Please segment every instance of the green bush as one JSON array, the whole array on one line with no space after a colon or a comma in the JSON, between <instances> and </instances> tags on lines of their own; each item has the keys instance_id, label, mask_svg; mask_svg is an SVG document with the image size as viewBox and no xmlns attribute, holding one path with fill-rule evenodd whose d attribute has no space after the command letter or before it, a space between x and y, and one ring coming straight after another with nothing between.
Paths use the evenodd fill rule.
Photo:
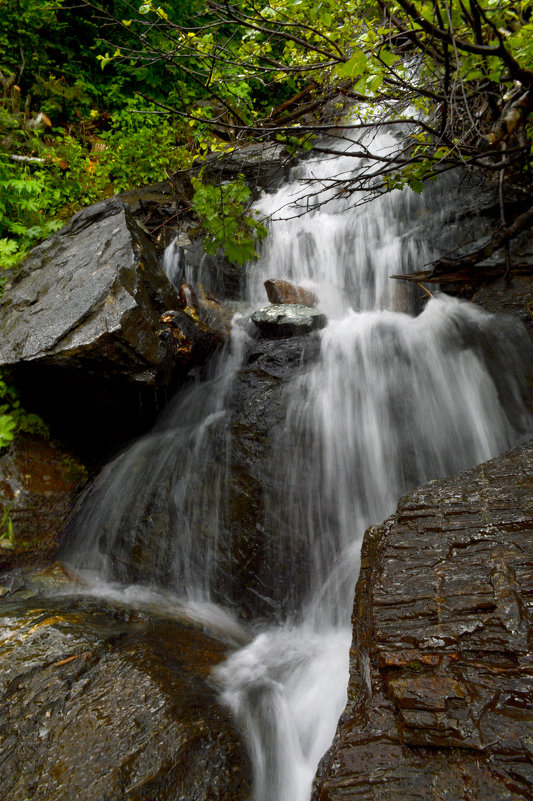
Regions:
<instances>
[{"instance_id":1,"label":"green bush","mask_svg":"<svg viewBox=\"0 0 533 801\"><path fill-rule=\"evenodd\" d=\"M27 412L21 405L16 389L11 385L7 383L6 377L0 374L0 448L8 446L13 440L16 433L21 432L38 435L45 438L49 438L49 429L41 418L36 414Z\"/></svg>"}]
</instances>

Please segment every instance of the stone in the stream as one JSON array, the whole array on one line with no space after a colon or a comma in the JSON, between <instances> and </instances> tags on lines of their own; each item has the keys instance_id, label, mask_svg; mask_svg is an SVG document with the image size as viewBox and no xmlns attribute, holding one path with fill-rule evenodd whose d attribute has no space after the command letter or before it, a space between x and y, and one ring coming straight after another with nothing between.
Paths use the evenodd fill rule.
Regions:
<instances>
[{"instance_id":1,"label":"stone in the stream","mask_svg":"<svg viewBox=\"0 0 533 801\"><path fill-rule=\"evenodd\" d=\"M42 414L62 438L91 448L101 442L111 449L153 421L156 412L155 391L170 380L174 367L173 351L159 338L159 317L166 309L178 306L177 293L161 269L156 249L119 198L99 202L77 213L64 228L30 252L20 271L6 287L0 305L0 366L11 368L26 406Z\"/></svg>"},{"instance_id":2,"label":"stone in the stream","mask_svg":"<svg viewBox=\"0 0 533 801\"><path fill-rule=\"evenodd\" d=\"M281 279L267 279L264 283L268 299L272 304L297 304L312 308L316 306L318 302L317 296L309 290Z\"/></svg>"},{"instance_id":3,"label":"stone in the stream","mask_svg":"<svg viewBox=\"0 0 533 801\"><path fill-rule=\"evenodd\" d=\"M7 595L11 595L19 590L24 589L26 584L24 574L20 568L16 568L8 572L0 574L0 595L4 596Z\"/></svg>"},{"instance_id":4,"label":"stone in the stream","mask_svg":"<svg viewBox=\"0 0 533 801\"><path fill-rule=\"evenodd\" d=\"M277 304L259 309L252 314L251 319L264 336L271 338L281 338L310 333L325 327L327 323L327 316L319 310L293 303L291 304Z\"/></svg>"},{"instance_id":5,"label":"stone in the stream","mask_svg":"<svg viewBox=\"0 0 533 801\"><path fill-rule=\"evenodd\" d=\"M314 798L323 801L392 801L449 799L453 801L527 801L533 797L533 659L531 650L533 578L533 442L464 473L433 482L406 495L391 518L365 535L353 615L354 633L348 701L334 743L319 769Z\"/></svg>"},{"instance_id":6,"label":"stone in the stream","mask_svg":"<svg viewBox=\"0 0 533 801\"><path fill-rule=\"evenodd\" d=\"M39 598L24 604L2 600L2 651L0 657L0 760L3 796L11 801L55 801L79 798L85 801L175 801L242 801L249 797L250 763L228 712L218 704L216 690L208 678L212 667L225 658L226 646L214 638L174 621L159 619L100 601Z\"/></svg>"},{"instance_id":7,"label":"stone in the stream","mask_svg":"<svg viewBox=\"0 0 533 801\"><path fill-rule=\"evenodd\" d=\"M198 366L207 361L227 340L230 334L233 312L230 308L204 292L199 295L190 284L182 282L179 287L179 296L180 308L167 311L161 316L160 321L163 327L159 334L172 349L176 361L186 367Z\"/></svg>"}]
</instances>

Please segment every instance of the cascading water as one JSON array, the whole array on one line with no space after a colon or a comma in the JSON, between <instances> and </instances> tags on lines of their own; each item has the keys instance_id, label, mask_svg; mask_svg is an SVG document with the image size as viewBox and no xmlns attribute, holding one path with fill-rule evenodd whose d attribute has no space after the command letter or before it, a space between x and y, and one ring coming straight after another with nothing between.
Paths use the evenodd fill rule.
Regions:
<instances>
[{"instance_id":1,"label":"cascading water","mask_svg":"<svg viewBox=\"0 0 533 801\"><path fill-rule=\"evenodd\" d=\"M298 532L298 553L303 545L310 563L301 588L289 594L282 619L262 620L259 633L215 671L222 693L246 736L254 766L254 801L307 801L318 761L330 743L345 700L351 607L361 538L366 527L391 513L401 493L430 479L466 468L514 445L531 430L520 369L528 342L518 327L462 301L443 296L432 298L416 317L407 290L387 276L418 268L435 255L423 235L423 216L440 213L410 192L396 193L355 209L353 197L334 199L327 177L355 170L353 157L342 155L298 167L294 182L263 198L259 208L274 221L260 261L248 269L248 298L251 309L264 304L263 280L280 277L313 289L331 322L321 334L320 355L311 368L298 370L284 392L288 413L278 441L295 445L293 460L279 463L278 494L285 499L283 517L267 504L262 524L266 540L276 533L285 557L296 551L292 533ZM63 557L76 569L103 580L136 581L167 588L184 601L206 603L213 599L222 554L232 547L221 527L231 435L227 398L249 338L237 321L232 342L209 379L183 392L155 429L105 469L76 521ZM139 521L160 527L157 552L151 560L139 559ZM183 278L175 249L167 254L165 269L172 279ZM392 139L378 136L372 147L387 149ZM302 207L311 205L309 213L301 216Z\"/></svg>"}]
</instances>

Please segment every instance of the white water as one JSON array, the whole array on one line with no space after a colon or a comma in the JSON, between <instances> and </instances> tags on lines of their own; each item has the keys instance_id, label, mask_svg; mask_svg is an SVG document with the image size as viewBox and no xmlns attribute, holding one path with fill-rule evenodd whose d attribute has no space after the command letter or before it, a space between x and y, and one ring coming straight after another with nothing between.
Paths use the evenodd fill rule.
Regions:
<instances>
[{"instance_id":1,"label":"white water","mask_svg":"<svg viewBox=\"0 0 533 801\"><path fill-rule=\"evenodd\" d=\"M319 191L327 177L357 168L352 157L342 156L300 166L296 180L259 203L263 213L274 220L259 263L248 267L248 298L251 309L266 304L262 281L277 276L313 289L331 322L321 335L321 357L310 370L298 372L287 391L287 419L280 437L298 445L293 462L280 465L279 483L285 496L286 530L303 539L313 562L306 593L297 592L281 626L262 624L262 630L215 671L222 693L247 738L255 773L253 801L307 801L318 761L330 743L345 700L351 608L361 539L365 528L391 514L401 493L430 479L464 469L516 444L532 427L524 402L521 372L527 342L517 329L467 303L445 297L432 298L417 317L409 290L387 276L421 268L434 253L422 234L424 215L440 213L406 190L351 211L354 198L331 199L328 188L312 198L316 210L299 217L310 193ZM213 469L212 430L223 432L213 441L222 449L227 441L225 398L246 346L246 333L236 324L234 343L210 380L183 394L156 429L106 469L76 531L67 557L73 566L105 579L116 577L117 553L126 562L134 556L136 518L149 515L162 486L173 534L161 548L160 563L152 565L153 584L167 570L174 596L198 605L210 603L220 552L219 510L223 500L224 469ZM168 252L164 268L176 281L186 276L174 250ZM265 535L284 536L277 511L266 512ZM380 136L372 147L388 149L392 139ZM291 554L294 544L283 541L284 554ZM109 569L109 554L114 554L114 574Z\"/></svg>"}]
</instances>

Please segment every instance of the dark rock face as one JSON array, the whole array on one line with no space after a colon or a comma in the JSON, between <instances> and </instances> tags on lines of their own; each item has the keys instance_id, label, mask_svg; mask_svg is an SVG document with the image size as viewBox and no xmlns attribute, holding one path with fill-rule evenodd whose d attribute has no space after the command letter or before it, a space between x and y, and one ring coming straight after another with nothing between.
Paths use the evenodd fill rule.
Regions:
<instances>
[{"instance_id":1,"label":"dark rock face","mask_svg":"<svg viewBox=\"0 0 533 801\"><path fill-rule=\"evenodd\" d=\"M41 437L19 434L9 447L0 451L0 499L5 506L10 506L10 516L13 524L14 540L13 550L7 551L0 548L0 570L6 570L15 565L46 564L51 561L57 549L59 536L65 523L72 499L87 477L83 466L70 454L64 452Z\"/></svg>"},{"instance_id":2,"label":"dark rock face","mask_svg":"<svg viewBox=\"0 0 533 801\"><path fill-rule=\"evenodd\" d=\"M316 309L312 309L305 306L293 303L287 303L273 305L260 309L253 313L252 320L264 336L275 338L306 334L325 327L327 323L326 314Z\"/></svg>"},{"instance_id":3,"label":"dark rock face","mask_svg":"<svg viewBox=\"0 0 533 801\"><path fill-rule=\"evenodd\" d=\"M533 797L532 732L533 662L531 655L531 597L533 590L533 442L457 476L433 482L406 495L390 520L366 533L354 608L354 635L348 705L340 723L334 744L320 767L314 798L324 801L353 800L439 799L485 801Z\"/></svg>"},{"instance_id":4,"label":"dark rock face","mask_svg":"<svg viewBox=\"0 0 533 801\"><path fill-rule=\"evenodd\" d=\"M302 464L302 455L296 452L298 448L305 449L305 443L293 439L287 431L287 402L285 390L289 382L318 358L320 342L317 336L291 338L274 342L262 339L252 346L234 385L229 399L231 440L230 467L224 493L227 499L223 512L224 539L230 546L223 549L216 586L220 599L237 606L245 617L282 618L309 589L311 557L305 533L289 514L285 468L295 463ZM291 504L309 503L305 476L302 476L301 493L304 499L292 497ZM218 441L216 448L218 453L224 453ZM311 517L316 510L309 509L308 513Z\"/></svg>"},{"instance_id":5,"label":"dark rock face","mask_svg":"<svg viewBox=\"0 0 533 801\"><path fill-rule=\"evenodd\" d=\"M245 618L252 616L275 619L291 607L296 593L301 598L308 590L312 558L306 531L289 512L299 503L307 517L315 512L309 509L307 476L302 475L301 497L287 498L287 474L296 459L304 463L306 443L287 434L287 386L319 356L320 339L314 335L277 340L251 341L239 372L226 390L223 412L198 429L197 422L203 421L206 395L216 391L209 383L184 393L171 413L183 428L177 433L171 424L166 434L150 434L105 468L85 496L78 515L69 524L60 555L73 571L89 569L105 555L106 578L124 583L156 584L182 594L205 586L212 599L238 611ZM200 410L196 424L193 415Z\"/></svg>"},{"instance_id":6,"label":"dark rock face","mask_svg":"<svg viewBox=\"0 0 533 801\"><path fill-rule=\"evenodd\" d=\"M60 231L30 253L20 272L7 287L0 305L0 365L12 367L15 381L28 407L40 412L66 441L82 442L82 450L99 439L103 446L109 436L108 448L139 432L139 426L151 424L150 407L155 391L169 381L174 367L172 352L159 337L159 317L166 309L178 306L177 293L161 270L155 249L122 202L115 197L82 210ZM80 421L85 418L92 421L86 443ZM143 423L140 403L148 413Z\"/></svg>"},{"instance_id":7,"label":"dark rock face","mask_svg":"<svg viewBox=\"0 0 533 801\"><path fill-rule=\"evenodd\" d=\"M203 364L219 349L224 345L230 335L233 313L231 309L212 298L203 297L199 298L191 285L187 283L180 283L179 292L180 309L170 310L162 315L160 321L163 327L160 334L173 351L175 361L186 370Z\"/></svg>"},{"instance_id":8,"label":"dark rock face","mask_svg":"<svg viewBox=\"0 0 533 801\"><path fill-rule=\"evenodd\" d=\"M176 360L182 365L191 367L196 366L204 362L219 348L224 344L225 338L221 332L215 330L200 320L194 309L185 309L171 310L164 313L161 318L162 328L161 337L173 348Z\"/></svg>"},{"instance_id":9,"label":"dark rock face","mask_svg":"<svg viewBox=\"0 0 533 801\"><path fill-rule=\"evenodd\" d=\"M436 249L435 255L441 255L446 252L453 253L454 257L469 253L486 244L500 224L500 207L498 186L496 182L489 184L473 174L455 174L428 188L429 198L433 198L435 213L425 220L426 229L429 233L428 241L432 241ZM525 211L531 203L531 195L509 185L505 191L506 216L509 220ZM511 255L513 265L531 263L532 249L530 232L526 231L511 241ZM503 275L505 264L503 247L482 261L485 267L500 267ZM450 203L442 204L443 193L448 197Z\"/></svg>"},{"instance_id":10,"label":"dark rock face","mask_svg":"<svg viewBox=\"0 0 533 801\"><path fill-rule=\"evenodd\" d=\"M3 621L2 669L0 673L0 760L3 794L13 801L81 798L85 801L172 801L178 798L193 801L239 801L249 796L249 765L241 742L226 711L217 704L215 691L208 681L210 669L225 657L225 648L219 641L176 622L150 619L146 614L88 601L59 600L18 603L0 601Z\"/></svg>"}]
</instances>

